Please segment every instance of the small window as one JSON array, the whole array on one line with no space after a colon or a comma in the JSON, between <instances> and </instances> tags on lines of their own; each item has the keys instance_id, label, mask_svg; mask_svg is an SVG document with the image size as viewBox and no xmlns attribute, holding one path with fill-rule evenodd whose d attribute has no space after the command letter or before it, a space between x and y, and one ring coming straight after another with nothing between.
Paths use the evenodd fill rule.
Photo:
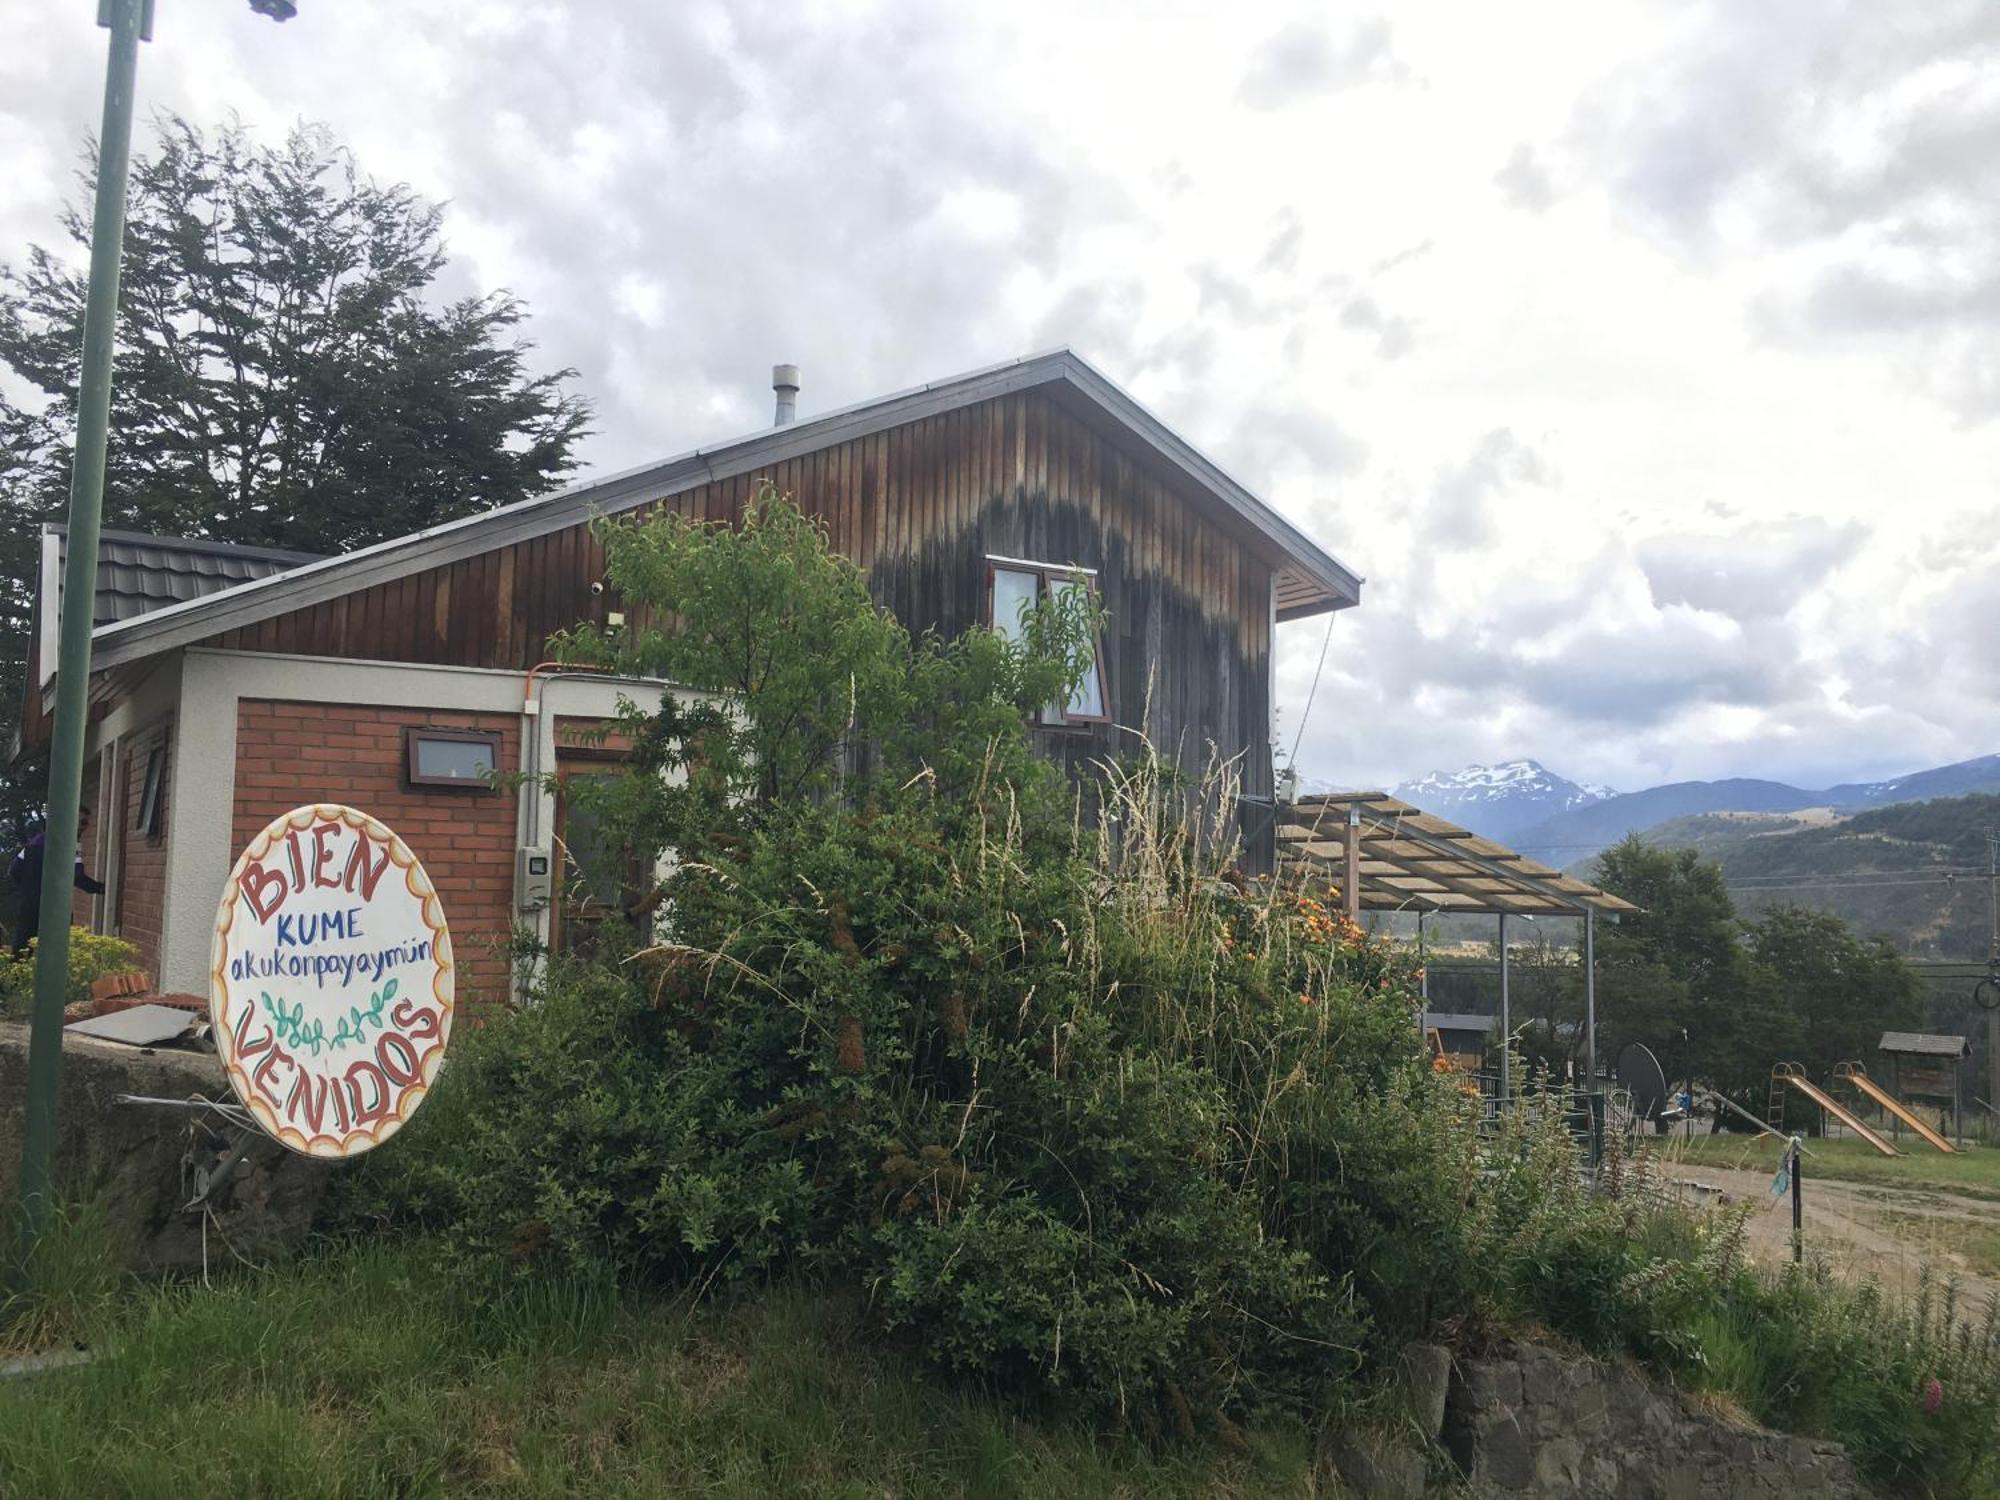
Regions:
<instances>
[{"instance_id":1,"label":"small window","mask_svg":"<svg viewBox=\"0 0 2000 1500\"><path fill-rule=\"evenodd\" d=\"M996 567L993 571L991 621L994 629L1006 639L1017 642L1022 638L1024 614L1036 604L1040 588L1040 574L1015 568Z\"/></svg>"},{"instance_id":2,"label":"small window","mask_svg":"<svg viewBox=\"0 0 2000 1500\"><path fill-rule=\"evenodd\" d=\"M1095 571L1067 565L1025 562L1013 559L989 558L989 626L1008 640L1020 640L1024 615L1041 597L1063 598L1069 590L1083 589L1095 594ZM1038 722L1051 724L1107 722L1109 717L1103 676L1103 650L1100 638L1083 677L1065 704L1050 704L1038 717Z\"/></svg>"},{"instance_id":3,"label":"small window","mask_svg":"<svg viewBox=\"0 0 2000 1500\"><path fill-rule=\"evenodd\" d=\"M165 739L153 743L148 752L134 831L149 838L157 838L162 833L165 771L167 759L167 748Z\"/></svg>"},{"instance_id":4,"label":"small window","mask_svg":"<svg viewBox=\"0 0 2000 1500\"><path fill-rule=\"evenodd\" d=\"M481 791L496 790L495 780L499 767L499 736L496 732L422 728L405 729L407 783L413 787L431 787Z\"/></svg>"}]
</instances>

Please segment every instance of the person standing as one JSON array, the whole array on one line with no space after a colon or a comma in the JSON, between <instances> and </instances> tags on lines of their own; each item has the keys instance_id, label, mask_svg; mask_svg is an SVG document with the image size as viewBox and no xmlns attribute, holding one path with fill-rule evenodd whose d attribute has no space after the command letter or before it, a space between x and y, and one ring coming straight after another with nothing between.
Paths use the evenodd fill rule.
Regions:
<instances>
[{"instance_id":1,"label":"person standing","mask_svg":"<svg viewBox=\"0 0 2000 1500\"><path fill-rule=\"evenodd\" d=\"M46 854L46 827L36 832L15 856L8 872L16 890L17 919L12 952L17 958L25 955L39 930L43 872ZM78 815L79 844L75 859L73 885L91 895L103 894L106 886L86 873L81 841L88 835L92 821L91 808L82 807Z\"/></svg>"}]
</instances>

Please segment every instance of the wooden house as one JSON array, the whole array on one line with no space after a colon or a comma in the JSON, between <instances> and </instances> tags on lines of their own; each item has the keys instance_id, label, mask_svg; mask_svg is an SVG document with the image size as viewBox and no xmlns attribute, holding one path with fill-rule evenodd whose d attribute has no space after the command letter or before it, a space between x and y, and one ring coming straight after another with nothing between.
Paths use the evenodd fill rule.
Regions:
<instances>
[{"instance_id":1,"label":"wooden house","mask_svg":"<svg viewBox=\"0 0 2000 1500\"><path fill-rule=\"evenodd\" d=\"M552 633L614 610L590 520L654 506L726 523L767 478L825 522L833 546L863 568L876 598L914 631L1008 624L1013 600L1090 578L1109 617L1091 683L1034 731L1042 748L1074 766L1134 749L1137 731L1196 771L1213 751L1238 760L1252 857L1269 859L1273 648L1281 624L1357 604L1361 580L1074 354L1059 351L960 376L803 421L786 420L797 376L779 367L779 424L736 440L324 560L175 539L107 537L97 608L86 798L101 808L94 859L111 889L94 903L93 924L137 942L164 989L204 992L212 915L235 850L272 816L307 801L349 801L380 815L417 849L445 896L470 990L506 984L505 939L518 923L553 942L586 916L588 882L560 882L551 901L532 864L536 852L588 843L554 794L492 789L482 770L594 774L563 725L601 720L633 685L548 670L544 650ZM62 538L52 530L45 542L23 741L46 736Z\"/></svg>"}]
</instances>

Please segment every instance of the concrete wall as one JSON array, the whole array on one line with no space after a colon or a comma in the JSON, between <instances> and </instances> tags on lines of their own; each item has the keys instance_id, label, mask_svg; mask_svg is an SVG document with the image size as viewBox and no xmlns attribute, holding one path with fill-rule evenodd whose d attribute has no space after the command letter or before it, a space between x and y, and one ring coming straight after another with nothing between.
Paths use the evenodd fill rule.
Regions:
<instances>
[{"instance_id":1,"label":"concrete wall","mask_svg":"<svg viewBox=\"0 0 2000 1500\"><path fill-rule=\"evenodd\" d=\"M105 1249L135 1271L200 1271L206 1260L217 1273L243 1259L259 1261L291 1253L302 1244L334 1167L293 1153L256 1131L247 1134L217 1113L168 1104L119 1102L124 1097L183 1102L195 1099L232 1102L232 1092L215 1054L162 1048L152 1051L65 1033L57 1106L55 1182L62 1203L102 1209L110 1241ZM14 1202L18 1181L29 1028L0 1021L0 1202ZM189 1209L203 1174L221 1174L221 1184L199 1207Z\"/></svg>"}]
</instances>

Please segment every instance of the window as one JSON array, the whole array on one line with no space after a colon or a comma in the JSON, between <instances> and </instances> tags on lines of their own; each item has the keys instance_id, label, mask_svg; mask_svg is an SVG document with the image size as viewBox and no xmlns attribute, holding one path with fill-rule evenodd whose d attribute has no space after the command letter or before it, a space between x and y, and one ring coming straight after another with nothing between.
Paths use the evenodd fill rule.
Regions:
<instances>
[{"instance_id":1,"label":"window","mask_svg":"<svg viewBox=\"0 0 2000 1500\"><path fill-rule=\"evenodd\" d=\"M411 787L450 788L483 792L496 790L494 779L498 771L499 739L497 732L450 729L410 728L405 730L406 780Z\"/></svg>"},{"instance_id":2,"label":"window","mask_svg":"<svg viewBox=\"0 0 2000 1500\"><path fill-rule=\"evenodd\" d=\"M1095 595L1095 571L1078 567L989 557L989 624L1006 639L1019 641L1025 612L1043 598L1064 599L1075 589ZM1052 724L1105 722L1109 719L1103 675L1101 638L1095 645L1087 669L1066 703L1049 705L1039 717L1039 722Z\"/></svg>"},{"instance_id":3,"label":"window","mask_svg":"<svg viewBox=\"0 0 2000 1500\"><path fill-rule=\"evenodd\" d=\"M133 830L149 838L156 838L162 833L163 815L163 797L167 751L166 741L162 738L151 746L148 752L137 816Z\"/></svg>"}]
</instances>

